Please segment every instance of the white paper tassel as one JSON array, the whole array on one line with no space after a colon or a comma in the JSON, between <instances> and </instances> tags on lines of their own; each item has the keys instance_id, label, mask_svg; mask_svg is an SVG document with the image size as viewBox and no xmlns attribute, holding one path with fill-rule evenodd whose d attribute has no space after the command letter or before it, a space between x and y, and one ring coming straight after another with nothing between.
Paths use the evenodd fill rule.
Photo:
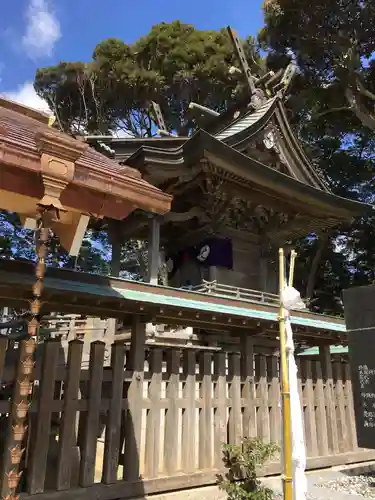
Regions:
<instances>
[{"instance_id":1,"label":"white paper tassel","mask_svg":"<svg viewBox=\"0 0 375 500\"><path fill-rule=\"evenodd\" d=\"M303 309L305 306L301 299L299 292L295 289L291 287L286 287L281 297L282 303L285 310L286 346L287 354L290 393L291 425L292 449L293 500L302 500L306 499L307 491L307 480L305 472L306 466L306 452L304 436L304 424L301 404L298 386L298 371L294 355L294 349L293 334L289 310L294 309Z\"/></svg>"}]
</instances>

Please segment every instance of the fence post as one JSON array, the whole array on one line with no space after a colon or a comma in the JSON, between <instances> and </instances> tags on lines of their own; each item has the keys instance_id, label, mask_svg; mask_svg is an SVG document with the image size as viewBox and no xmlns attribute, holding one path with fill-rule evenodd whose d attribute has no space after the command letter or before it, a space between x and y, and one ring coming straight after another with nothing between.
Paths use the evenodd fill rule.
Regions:
<instances>
[{"instance_id":1,"label":"fence post","mask_svg":"<svg viewBox=\"0 0 375 500\"><path fill-rule=\"evenodd\" d=\"M161 412L160 404L162 381L162 367L163 351L159 348L153 348L150 352L149 371L151 375L151 379L148 390L148 397L151 403L151 407L147 412L146 430L145 466L145 477L157 477L159 470L160 442Z\"/></svg>"},{"instance_id":2,"label":"fence post","mask_svg":"<svg viewBox=\"0 0 375 500\"><path fill-rule=\"evenodd\" d=\"M214 443L215 465L218 469L222 467L223 463L222 460L223 458L222 445L228 443L227 432L227 398L226 389L227 385L226 370L226 354L222 352L214 354L214 370L216 382L215 385L215 391L214 395L216 407L214 417Z\"/></svg>"},{"instance_id":3,"label":"fence post","mask_svg":"<svg viewBox=\"0 0 375 500\"><path fill-rule=\"evenodd\" d=\"M117 474L119 462L120 450L120 443L121 423L123 396L125 347L121 344L112 344L111 363L112 376L111 387L111 395L110 399L106 425L104 450L103 471L102 479L105 484L115 483L117 480Z\"/></svg>"},{"instance_id":4,"label":"fence post","mask_svg":"<svg viewBox=\"0 0 375 500\"><path fill-rule=\"evenodd\" d=\"M322 367L322 371L323 381L325 385L324 391L325 397L325 401L327 412L327 425L329 445L331 453L336 454L340 453L339 452L337 427L336 410L336 400L333 388L333 382L332 365L330 351L330 346L320 346L319 351Z\"/></svg>"},{"instance_id":5,"label":"fence post","mask_svg":"<svg viewBox=\"0 0 375 500\"><path fill-rule=\"evenodd\" d=\"M72 467L72 456L75 444L75 433L79 386L80 382L81 364L83 344L80 340L74 340L69 343L68 358L64 384L64 393L62 419L60 426L60 435L59 439L60 445L57 468L57 490L67 490L70 488Z\"/></svg>"},{"instance_id":6,"label":"fence post","mask_svg":"<svg viewBox=\"0 0 375 500\"><path fill-rule=\"evenodd\" d=\"M165 444L164 448L165 456L165 469L168 475L174 474L177 470L178 466L177 462L178 454L178 408L179 386L180 350L174 349L170 349L167 353L167 366L168 380L166 390L166 397L168 405L165 418Z\"/></svg>"},{"instance_id":7,"label":"fence post","mask_svg":"<svg viewBox=\"0 0 375 500\"><path fill-rule=\"evenodd\" d=\"M127 416L125 422L125 452L124 459L123 480L134 481L139 480L140 470L141 437L142 425L143 392L145 355L146 325L139 316L134 316L132 324L130 353L128 358L127 369L132 371L132 378L127 392L128 408Z\"/></svg>"},{"instance_id":8,"label":"fence post","mask_svg":"<svg viewBox=\"0 0 375 500\"><path fill-rule=\"evenodd\" d=\"M196 465L196 441L197 437L196 426L196 352L187 348L184 353L184 367L185 383L183 392L183 396L185 400L185 405L182 418L182 465L184 473L191 473L195 471Z\"/></svg>"},{"instance_id":9,"label":"fence post","mask_svg":"<svg viewBox=\"0 0 375 500\"><path fill-rule=\"evenodd\" d=\"M230 353L228 357L229 392L229 397L231 402L231 406L229 414L229 443L235 445L240 445L242 437L242 425L241 402L240 370L240 356L236 353Z\"/></svg>"},{"instance_id":10,"label":"fence post","mask_svg":"<svg viewBox=\"0 0 375 500\"><path fill-rule=\"evenodd\" d=\"M243 336L241 339L241 368L242 390L242 397L245 403L243 415L243 437L257 437L257 431L256 417L255 396L254 365L254 342L252 338L248 336Z\"/></svg>"},{"instance_id":11,"label":"fence post","mask_svg":"<svg viewBox=\"0 0 375 500\"><path fill-rule=\"evenodd\" d=\"M28 470L28 476L27 480L28 492L31 495L39 493L43 493L46 474L47 461L50 438L52 408L52 404L54 399L56 366L58 362L58 356L61 345L59 341L53 339L45 342L44 347L40 386L37 392L38 409L35 419L35 424L32 429L31 440L30 460Z\"/></svg>"},{"instance_id":12,"label":"fence post","mask_svg":"<svg viewBox=\"0 0 375 500\"><path fill-rule=\"evenodd\" d=\"M210 469L212 465L212 399L211 395L212 385L212 357L210 352L201 352L199 363L200 375L202 379L200 387L200 399L201 405L199 417L199 467L202 469Z\"/></svg>"}]
</instances>

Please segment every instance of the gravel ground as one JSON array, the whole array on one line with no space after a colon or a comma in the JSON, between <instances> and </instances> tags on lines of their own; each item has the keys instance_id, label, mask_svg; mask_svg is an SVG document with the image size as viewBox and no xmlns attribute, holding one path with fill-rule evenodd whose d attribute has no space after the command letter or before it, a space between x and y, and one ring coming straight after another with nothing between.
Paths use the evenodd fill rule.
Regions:
<instances>
[{"instance_id":1,"label":"gravel ground","mask_svg":"<svg viewBox=\"0 0 375 500\"><path fill-rule=\"evenodd\" d=\"M366 471L362 470L358 472L352 469L342 470L334 470L330 470L311 472L307 474L308 490L307 500L350 500L370 498L375 499L375 476L374 469ZM274 490L274 500L283 500L282 492L282 483L280 478L270 478L263 481L267 486Z\"/></svg>"},{"instance_id":2,"label":"gravel ground","mask_svg":"<svg viewBox=\"0 0 375 500\"><path fill-rule=\"evenodd\" d=\"M322 488L327 488L331 490L353 495L360 496L367 498L375 498L375 477L368 475L357 475L355 476L346 476L318 484L315 486Z\"/></svg>"}]
</instances>

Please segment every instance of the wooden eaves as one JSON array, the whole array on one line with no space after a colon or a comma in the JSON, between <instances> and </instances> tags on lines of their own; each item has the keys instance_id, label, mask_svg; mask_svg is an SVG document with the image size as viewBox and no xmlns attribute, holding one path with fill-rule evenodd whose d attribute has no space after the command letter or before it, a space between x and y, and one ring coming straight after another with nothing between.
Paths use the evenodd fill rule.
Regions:
<instances>
[{"instance_id":1,"label":"wooden eaves","mask_svg":"<svg viewBox=\"0 0 375 500\"><path fill-rule=\"evenodd\" d=\"M271 337L277 336L277 306L241 300L229 299L184 290L158 286L116 278L104 277L54 268L49 268L46 275L42 309L43 313L54 311L95 315L103 317L115 317L130 321L132 315L142 316L144 320L162 324L177 324L212 330L248 335L266 334ZM292 321L297 339L315 345L322 343L341 343L345 341L346 329L342 319L307 312L295 311L292 315ZM31 294L31 285L33 278L33 265L27 262L7 261L0 261L0 301L5 305L17 307L27 307Z\"/></svg>"}]
</instances>

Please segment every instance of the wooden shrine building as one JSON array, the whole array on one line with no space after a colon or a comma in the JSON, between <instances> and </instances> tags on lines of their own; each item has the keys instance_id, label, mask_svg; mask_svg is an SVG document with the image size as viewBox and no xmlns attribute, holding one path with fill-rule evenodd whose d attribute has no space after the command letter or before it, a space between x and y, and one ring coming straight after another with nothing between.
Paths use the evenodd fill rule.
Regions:
<instances>
[{"instance_id":1,"label":"wooden shrine building","mask_svg":"<svg viewBox=\"0 0 375 500\"><path fill-rule=\"evenodd\" d=\"M90 136L86 138L88 143L120 164L137 169L147 181L173 196L171 212L152 219L136 209L122 225L122 238L149 239L149 281L153 284L161 283L176 288L184 288L213 295L267 303L277 307L278 279L277 259L278 248L312 233L320 234L371 210L371 206L340 197L332 193L324 176L306 155L289 121L285 102L289 94L290 77L293 69L289 66L285 73L251 82L249 98L231 105L222 115L192 102L190 106L190 116L184 125L180 137L167 132L159 106L153 102L154 115L159 126L160 137L144 138L122 138ZM189 134L192 124L192 119L196 130Z\"/></svg>"},{"instance_id":2,"label":"wooden shrine building","mask_svg":"<svg viewBox=\"0 0 375 500\"><path fill-rule=\"evenodd\" d=\"M37 229L37 264L0 261L0 305L30 308L28 330L31 338L18 343L17 363L6 363L9 340L0 335L0 380L13 394L0 400L0 495L9 500L38 498L42 500L101 499L131 498L213 484L222 470L222 443L240 444L243 437L257 436L267 442L280 440L281 432L277 319L278 311L276 249L298 237L332 228L373 207L335 196L303 151L288 121L285 103L292 67L282 74L256 80L251 77L236 37L231 33L250 87L249 98L228 108L222 115L192 102L191 111L200 128L193 134L183 133L175 138L165 127L159 107L154 104L161 137L141 138L86 137L86 144L50 128L49 117L5 100L0 100L0 209L18 212L26 227ZM316 468L375 459L374 452L357 449L350 375L344 359L333 365L329 345L347 343L344 320L296 310L291 317L297 344L319 345L319 360L301 359L300 377L309 467ZM149 240L149 283L50 268L45 271L48 231L52 228L71 255L78 252L90 217L121 220L121 236ZM89 361L84 366L82 355L86 339L69 342L67 358L60 359L61 343L52 338L37 344L34 339L45 312L72 313L119 320L130 335L127 347L121 338L112 344L107 366L104 342L89 342ZM168 329L171 342L150 340L147 336L148 325ZM280 472L279 463L273 463L267 472ZM236 339L236 345L223 346L223 339ZM173 343L173 329L178 330L180 343Z\"/></svg>"},{"instance_id":3,"label":"wooden shrine building","mask_svg":"<svg viewBox=\"0 0 375 500\"><path fill-rule=\"evenodd\" d=\"M89 137L87 141L99 151L110 156L121 165L137 169L147 181L173 196L172 211L152 221L153 232L149 235L149 218L137 209L123 223L123 238L149 238L150 245L159 245L164 251L168 273L168 285L178 287L197 287L205 281L277 294L277 270L274 264L278 248L311 233L321 233L373 208L332 194L322 174L306 156L289 122L285 105L287 94L275 81L276 90L271 90L261 85L256 88L257 94L243 104L233 104L224 114L212 116L211 110L192 104L192 109L198 112L197 122L203 125L190 136L174 137L165 132L162 137L138 138ZM155 283L160 255L150 252L158 262L151 263L150 281Z\"/></svg>"}]
</instances>

